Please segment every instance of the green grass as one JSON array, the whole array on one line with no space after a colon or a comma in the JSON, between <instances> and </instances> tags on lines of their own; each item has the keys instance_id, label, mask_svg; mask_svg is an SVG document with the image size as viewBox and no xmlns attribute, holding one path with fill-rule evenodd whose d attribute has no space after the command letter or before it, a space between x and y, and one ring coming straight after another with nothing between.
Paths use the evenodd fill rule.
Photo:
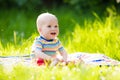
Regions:
<instances>
[{"instance_id":1,"label":"green grass","mask_svg":"<svg viewBox=\"0 0 120 80\"><path fill-rule=\"evenodd\" d=\"M74 31L72 33L72 38L68 37L68 40L66 45L68 50L68 51L72 52L81 51L85 52L100 53L106 54L106 55L116 59L120 60L119 56L120 56L120 29L119 24L117 25L114 23L116 22L113 16L111 19L111 17L107 17L105 21L106 22L101 22L97 20L96 19L93 23L85 22L84 28L81 28L80 25L76 24ZM120 17L116 17L116 18L120 18Z\"/></svg>"},{"instance_id":2,"label":"green grass","mask_svg":"<svg viewBox=\"0 0 120 80\"><path fill-rule=\"evenodd\" d=\"M61 67L61 66L52 67L48 67L42 66L43 67L33 66L35 67L31 66L27 66L22 64L19 64L15 66L14 67L11 72L9 69L8 69L1 66L0 67L0 72L1 70L0 76L0 80L24 80L22 79L27 80L42 80L40 79L45 80L91 80L89 79L94 80L119 80L120 78L120 71L119 67L104 67L106 66L100 67L92 67L84 65L75 66L69 65L70 66L65 66Z\"/></svg>"},{"instance_id":3,"label":"green grass","mask_svg":"<svg viewBox=\"0 0 120 80\"><path fill-rule=\"evenodd\" d=\"M60 26L60 33L59 37L62 43L65 47L68 53L81 52L97 53L101 53L106 55L117 60L120 60L120 25L120 15L113 13L109 8L108 10L109 12L107 17L101 18L96 14L92 15L91 16L95 17L94 19L85 14L84 16L86 15L87 17L83 17L86 19L83 19L82 14L79 14L69 10L60 9L59 11L57 10L51 10L51 13L54 13L58 17ZM62 67L60 66L52 67L44 66L46 67L32 66L28 66L21 64L17 64L19 65L14 65L12 69L7 68L0 65L0 80L52 80L120 80L120 68L119 66L107 67L101 67L82 65L77 65L75 66L71 64L67 66ZM31 52L31 46L35 37L39 35L36 30L36 26L35 23L38 13L34 12L27 12L23 10L17 11L19 10L3 10L3 12L0 12L0 56L17 55L23 55L30 54ZM66 14L63 12L67 11L68 13ZM4 17L3 15L4 12Z\"/></svg>"}]
</instances>

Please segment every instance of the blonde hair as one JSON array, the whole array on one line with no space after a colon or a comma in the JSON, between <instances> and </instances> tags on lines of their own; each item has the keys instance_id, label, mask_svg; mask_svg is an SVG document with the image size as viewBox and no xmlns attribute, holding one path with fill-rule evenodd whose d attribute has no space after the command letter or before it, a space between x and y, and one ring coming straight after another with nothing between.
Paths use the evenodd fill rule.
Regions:
<instances>
[{"instance_id":1,"label":"blonde hair","mask_svg":"<svg viewBox=\"0 0 120 80\"><path fill-rule=\"evenodd\" d=\"M38 16L36 21L37 27L38 32L39 31L39 27L40 28L42 24L45 24L43 23L47 20L45 19L56 19L54 20L58 21L56 16L52 14L47 12L48 13L43 13Z\"/></svg>"}]
</instances>

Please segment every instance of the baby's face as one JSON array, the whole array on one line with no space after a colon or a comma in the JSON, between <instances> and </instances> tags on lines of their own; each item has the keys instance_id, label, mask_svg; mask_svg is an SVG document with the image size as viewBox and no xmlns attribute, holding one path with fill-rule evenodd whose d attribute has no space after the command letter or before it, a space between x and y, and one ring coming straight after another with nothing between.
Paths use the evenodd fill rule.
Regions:
<instances>
[{"instance_id":1,"label":"baby's face","mask_svg":"<svg viewBox=\"0 0 120 80\"><path fill-rule=\"evenodd\" d=\"M55 37L57 37L59 33L58 21L57 20L53 18L54 19L47 19L45 20L43 25L41 25L40 30L41 35L45 38L49 40L51 39L55 39Z\"/></svg>"}]
</instances>

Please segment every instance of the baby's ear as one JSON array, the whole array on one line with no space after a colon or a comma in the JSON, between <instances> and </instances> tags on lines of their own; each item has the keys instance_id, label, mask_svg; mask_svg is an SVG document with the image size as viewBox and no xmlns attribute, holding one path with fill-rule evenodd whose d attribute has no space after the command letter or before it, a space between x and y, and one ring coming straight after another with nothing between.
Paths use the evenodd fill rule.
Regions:
<instances>
[{"instance_id":1,"label":"baby's ear","mask_svg":"<svg viewBox=\"0 0 120 80\"><path fill-rule=\"evenodd\" d=\"M41 32L41 28L40 29L39 27L38 32Z\"/></svg>"}]
</instances>

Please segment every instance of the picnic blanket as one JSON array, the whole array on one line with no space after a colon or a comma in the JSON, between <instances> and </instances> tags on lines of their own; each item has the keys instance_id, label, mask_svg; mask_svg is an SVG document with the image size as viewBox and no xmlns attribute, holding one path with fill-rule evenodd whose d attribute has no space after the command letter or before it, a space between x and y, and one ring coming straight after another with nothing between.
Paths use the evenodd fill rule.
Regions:
<instances>
[{"instance_id":1,"label":"picnic blanket","mask_svg":"<svg viewBox=\"0 0 120 80\"><path fill-rule=\"evenodd\" d=\"M0 57L0 65L3 65L4 67L8 67L19 64L29 65L33 65L31 61L31 57L29 56L27 57L23 56L25 57L21 56L23 57L19 56L3 56L5 57L1 56Z\"/></svg>"},{"instance_id":2,"label":"picnic blanket","mask_svg":"<svg viewBox=\"0 0 120 80\"><path fill-rule=\"evenodd\" d=\"M91 65L108 65L106 66L115 65L119 65L120 63L120 62L105 55L100 53L89 53L81 52L78 52L68 55L69 58L68 58L70 62L72 60L78 62L79 60L83 62L84 64Z\"/></svg>"},{"instance_id":3,"label":"picnic blanket","mask_svg":"<svg viewBox=\"0 0 120 80\"><path fill-rule=\"evenodd\" d=\"M78 52L70 54L68 56L68 61L70 62L74 61L75 63L83 61L81 62L88 65L109 65L107 66L114 65L120 65L120 62L116 60L106 56L104 54L92 53L93 54L89 53L81 52ZM32 58L29 56L21 56L23 57L19 56L11 56L1 57L0 55L0 65L9 66L16 64L21 63L25 65L34 65L32 62Z\"/></svg>"}]
</instances>

